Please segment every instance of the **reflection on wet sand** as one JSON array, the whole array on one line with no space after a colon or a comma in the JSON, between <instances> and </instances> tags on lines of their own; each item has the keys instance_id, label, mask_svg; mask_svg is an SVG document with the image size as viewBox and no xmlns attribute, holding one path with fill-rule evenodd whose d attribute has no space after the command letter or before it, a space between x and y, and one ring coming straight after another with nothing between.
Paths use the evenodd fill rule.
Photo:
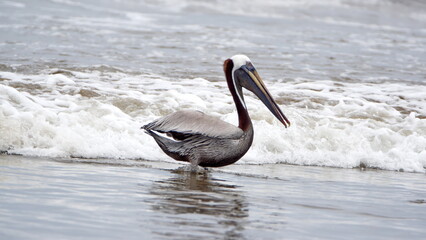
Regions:
<instances>
[{"instance_id":1,"label":"reflection on wet sand","mask_svg":"<svg viewBox=\"0 0 426 240\"><path fill-rule=\"evenodd\" d=\"M228 239L240 239L244 238L242 232L247 221L248 213L248 206L242 191L238 190L239 187L225 182L219 179L213 178L207 173L200 174L185 172L181 172L164 181L158 181L154 183L150 192L155 197L151 200L152 209L160 214L162 218L155 218L159 227L152 231L162 237L169 237L173 239L193 239L202 237Z\"/></svg>"}]
</instances>

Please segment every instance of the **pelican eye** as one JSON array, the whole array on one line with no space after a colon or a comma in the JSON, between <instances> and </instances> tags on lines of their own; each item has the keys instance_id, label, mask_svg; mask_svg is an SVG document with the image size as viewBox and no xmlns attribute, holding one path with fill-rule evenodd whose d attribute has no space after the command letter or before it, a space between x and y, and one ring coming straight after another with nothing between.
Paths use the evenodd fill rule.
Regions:
<instances>
[{"instance_id":1,"label":"pelican eye","mask_svg":"<svg viewBox=\"0 0 426 240\"><path fill-rule=\"evenodd\" d=\"M256 70L255 69L251 62L247 62L246 66L248 70L252 72Z\"/></svg>"}]
</instances>

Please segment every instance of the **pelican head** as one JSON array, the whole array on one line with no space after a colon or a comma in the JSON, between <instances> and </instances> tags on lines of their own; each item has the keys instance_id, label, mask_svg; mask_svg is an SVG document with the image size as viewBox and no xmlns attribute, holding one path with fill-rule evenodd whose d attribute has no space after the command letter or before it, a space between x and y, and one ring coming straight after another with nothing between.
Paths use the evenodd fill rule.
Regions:
<instances>
[{"instance_id":1,"label":"pelican head","mask_svg":"<svg viewBox=\"0 0 426 240\"><path fill-rule=\"evenodd\" d=\"M225 75L226 71L230 71L233 86L240 102L243 108L247 110L244 100L241 87L243 87L252 92L259 98L278 120L286 127L290 126L290 122L284 114L276 103L267 89L258 73L250 60L247 56L243 55L235 55L229 59L225 61ZM231 66L231 62L232 64L232 69Z\"/></svg>"}]
</instances>

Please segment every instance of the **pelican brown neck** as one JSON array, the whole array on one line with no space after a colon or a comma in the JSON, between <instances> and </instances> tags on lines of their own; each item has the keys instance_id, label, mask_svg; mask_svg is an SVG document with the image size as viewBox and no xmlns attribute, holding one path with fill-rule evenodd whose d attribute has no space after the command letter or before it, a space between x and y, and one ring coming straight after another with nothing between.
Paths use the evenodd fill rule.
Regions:
<instances>
[{"instance_id":1,"label":"pelican brown neck","mask_svg":"<svg viewBox=\"0 0 426 240\"><path fill-rule=\"evenodd\" d=\"M239 84L239 83L234 81L234 77L232 76L233 72L233 66L234 68L233 62L231 59L227 59L224 63L224 71L228 86L236 106L239 120L239 125L238 127L242 129L244 131L248 131L252 125L251 120L248 114L242 95L242 88Z\"/></svg>"}]
</instances>

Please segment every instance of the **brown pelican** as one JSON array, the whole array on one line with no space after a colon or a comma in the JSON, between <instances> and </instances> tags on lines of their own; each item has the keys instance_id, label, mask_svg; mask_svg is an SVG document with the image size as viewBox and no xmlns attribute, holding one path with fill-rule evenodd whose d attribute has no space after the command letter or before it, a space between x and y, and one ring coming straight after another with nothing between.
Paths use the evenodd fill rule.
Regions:
<instances>
[{"instance_id":1,"label":"brown pelican","mask_svg":"<svg viewBox=\"0 0 426 240\"><path fill-rule=\"evenodd\" d=\"M248 57L244 55L236 55L224 61L224 71L228 86L236 106L238 114L239 122L238 127L223 121L215 117L209 116L201 112L188 110L178 111L156 120L142 127L148 134L152 136L163 151L168 155L176 160L190 162L192 166L213 167L220 167L234 163L238 160L247 152L251 145L253 140L253 128L251 120L248 114L247 109L242 92L242 87L251 91L261 100L277 119L283 123L285 127L290 126L290 122L282 112L266 88L262 80Z\"/></svg>"}]
</instances>

